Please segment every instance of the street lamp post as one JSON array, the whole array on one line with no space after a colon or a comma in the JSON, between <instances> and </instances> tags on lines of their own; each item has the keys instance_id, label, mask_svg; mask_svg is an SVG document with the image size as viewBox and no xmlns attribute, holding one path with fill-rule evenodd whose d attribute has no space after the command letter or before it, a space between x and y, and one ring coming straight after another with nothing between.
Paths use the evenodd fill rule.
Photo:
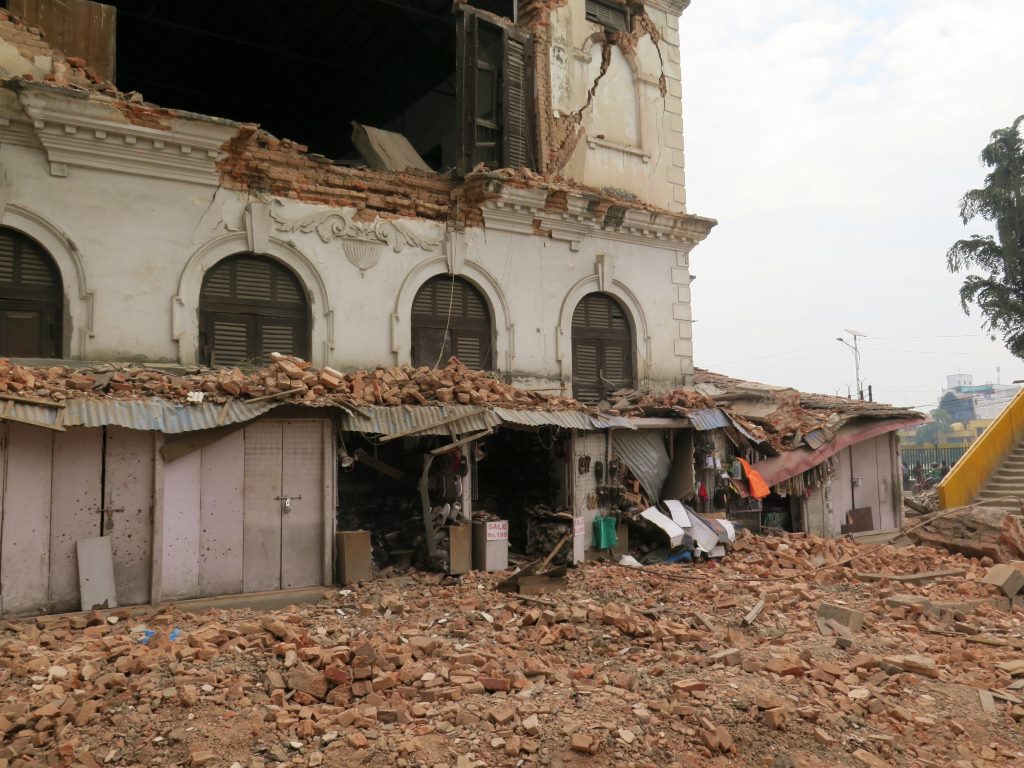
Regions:
<instances>
[{"instance_id":1,"label":"street lamp post","mask_svg":"<svg viewBox=\"0 0 1024 768\"><path fill-rule=\"evenodd\" d=\"M851 335L854 343L851 344L841 337L836 337L836 340L840 342L852 350L854 357L856 387L859 399L864 400L864 394L860 373L860 353L858 343L858 339L867 335L851 329L843 329L846 333Z\"/></svg>"}]
</instances>

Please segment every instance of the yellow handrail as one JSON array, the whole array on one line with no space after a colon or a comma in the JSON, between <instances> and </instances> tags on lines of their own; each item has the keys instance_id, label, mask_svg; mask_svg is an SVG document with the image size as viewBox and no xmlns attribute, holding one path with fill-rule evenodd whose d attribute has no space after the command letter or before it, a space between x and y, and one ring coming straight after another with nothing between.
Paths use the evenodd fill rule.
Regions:
<instances>
[{"instance_id":1,"label":"yellow handrail","mask_svg":"<svg viewBox=\"0 0 1024 768\"><path fill-rule=\"evenodd\" d=\"M992 423L988 426L938 485L939 505L943 509L971 504L993 474L1024 437L1024 389L1022 389Z\"/></svg>"}]
</instances>

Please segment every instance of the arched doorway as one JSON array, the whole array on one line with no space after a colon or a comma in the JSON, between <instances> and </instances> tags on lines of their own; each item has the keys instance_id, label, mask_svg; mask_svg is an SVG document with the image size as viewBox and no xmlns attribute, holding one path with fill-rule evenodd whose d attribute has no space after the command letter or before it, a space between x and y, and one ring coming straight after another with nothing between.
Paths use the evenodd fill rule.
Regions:
<instances>
[{"instance_id":1,"label":"arched doorway","mask_svg":"<svg viewBox=\"0 0 1024 768\"><path fill-rule=\"evenodd\" d=\"M633 359L634 355L633 329L624 307L613 297L604 293L595 292L584 296L574 310L572 321L572 380L574 397L584 402L599 402L616 390L635 386Z\"/></svg>"},{"instance_id":2,"label":"arched doorway","mask_svg":"<svg viewBox=\"0 0 1024 768\"><path fill-rule=\"evenodd\" d=\"M208 271L203 279L199 305L200 345L199 355L201 362L214 367L263 365L273 351L308 359L310 355L310 312L305 290L292 271L272 258L250 254L240 254L223 259Z\"/></svg>"},{"instance_id":3,"label":"arched doorway","mask_svg":"<svg viewBox=\"0 0 1024 768\"><path fill-rule=\"evenodd\" d=\"M34 240L13 229L0 226L0 356L37 358L60 357L62 352L63 289L60 274L50 255Z\"/></svg>"},{"instance_id":4,"label":"arched doorway","mask_svg":"<svg viewBox=\"0 0 1024 768\"><path fill-rule=\"evenodd\" d=\"M443 365L452 354L468 367L477 370L493 370L493 331L490 311L482 293L465 279L448 275L438 275L426 281L414 297L411 314L412 346L411 353L413 366L430 366Z\"/></svg>"}]
</instances>

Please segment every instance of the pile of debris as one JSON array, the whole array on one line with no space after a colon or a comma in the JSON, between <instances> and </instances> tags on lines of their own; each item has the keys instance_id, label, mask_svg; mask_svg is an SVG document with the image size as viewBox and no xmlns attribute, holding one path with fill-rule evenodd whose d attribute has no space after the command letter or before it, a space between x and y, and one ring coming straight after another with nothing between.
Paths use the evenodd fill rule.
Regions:
<instances>
[{"instance_id":1,"label":"pile of debris","mask_svg":"<svg viewBox=\"0 0 1024 768\"><path fill-rule=\"evenodd\" d=\"M0 760L27 766L52 762L84 766L194 765L212 768L323 765L565 768L573 765L693 768L700 766L937 766L991 768L1024 762L1024 641L1024 615L1004 594L1014 574L991 574L979 562L919 548L904 549L786 536L737 541L738 555L717 566L633 569L591 563L569 572L567 589L541 598L496 592L503 575L468 574L460 583L421 574L328 593L318 604L265 613L248 610L124 610L6 622L0 626ZM858 566L894 572L880 581L862 580Z\"/></svg>"},{"instance_id":2,"label":"pile of debris","mask_svg":"<svg viewBox=\"0 0 1024 768\"><path fill-rule=\"evenodd\" d=\"M147 368L108 364L81 368L18 365L0 357L0 396L60 402L70 398L140 399L154 397L183 402L224 402L232 398L251 400L266 398L306 402L321 405L338 404L351 407L378 406L466 404L556 410L592 410L569 397L554 396L514 387L486 372L471 370L453 356L444 368L401 366L343 373L328 367L317 369L301 358L273 353L271 365L248 373L238 368L176 373Z\"/></svg>"}]
</instances>

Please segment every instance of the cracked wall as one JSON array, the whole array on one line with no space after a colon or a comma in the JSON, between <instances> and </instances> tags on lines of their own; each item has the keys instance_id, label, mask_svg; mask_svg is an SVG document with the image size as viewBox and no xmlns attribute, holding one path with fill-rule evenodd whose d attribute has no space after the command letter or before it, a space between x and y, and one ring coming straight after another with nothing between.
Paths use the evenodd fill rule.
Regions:
<instances>
[{"instance_id":1,"label":"cracked wall","mask_svg":"<svg viewBox=\"0 0 1024 768\"><path fill-rule=\"evenodd\" d=\"M612 32L586 19L585 0L531 0L523 4L520 24L530 30L536 42L539 153L542 173L565 175L589 186L609 187L670 210L685 212L681 91L679 58L678 16L684 4L674 0L623 1L631 10L631 32Z\"/></svg>"}]
</instances>

